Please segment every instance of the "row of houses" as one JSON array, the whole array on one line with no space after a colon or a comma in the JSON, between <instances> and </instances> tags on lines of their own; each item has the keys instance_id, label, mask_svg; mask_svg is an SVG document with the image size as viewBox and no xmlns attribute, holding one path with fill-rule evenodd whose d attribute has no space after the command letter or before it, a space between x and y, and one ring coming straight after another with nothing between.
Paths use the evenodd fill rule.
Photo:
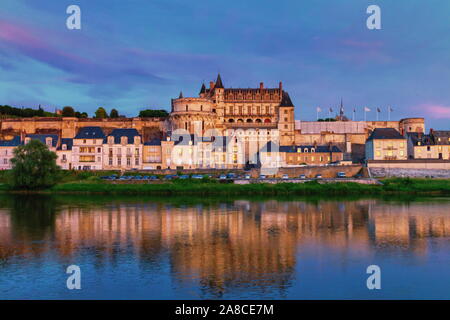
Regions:
<instances>
[{"instance_id":1,"label":"row of houses","mask_svg":"<svg viewBox=\"0 0 450 320\"><path fill-rule=\"evenodd\" d=\"M377 128L370 135L365 145L366 160L400 160L423 159L450 160L450 131L436 131L431 129L429 134L425 134L420 132L409 132L402 136L397 130L391 128Z\"/></svg>"},{"instance_id":2,"label":"row of houses","mask_svg":"<svg viewBox=\"0 0 450 320\"><path fill-rule=\"evenodd\" d=\"M114 129L110 134L105 134L101 127L81 127L74 138L62 138L56 134L29 134L15 137L11 140L0 140L0 169L10 169L14 150L17 146L25 144L34 139L41 141L57 154L57 164L64 170L144 170L167 169L239 169L251 164L269 167L286 167L304 165L326 165L331 163L350 164L350 157L335 145L297 145L283 146L264 135L251 142L246 136L243 141L237 136L200 137L193 134L172 134L161 140L145 141L135 128ZM371 134L365 144L366 160L386 160L435 159L450 160L450 131L430 131L429 135L415 132L402 135L394 128L376 128Z\"/></svg>"},{"instance_id":3,"label":"row of houses","mask_svg":"<svg viewBox=\"0 0 450 320\"><path fill-rule=\"evenodd\" d=\"M39 140L57 154L57 163L62 169L71 170L134 170L215 168L216 169L238 169L250 164L257 164L263 162L269 166L288 166L301 164L316 165L324 165L328 163L343 160L343 152L335 146L319 146L315 145L293 146L277 146L277 150L270 150L271 140L262 135L260 141L243 141L236 137L200 137L193 134L174 134L162 140L143 141L142 137L137 130L133 128L115 129L108 135L99 127L82 127L73 138L62 138L56 134L29 134L21 136L16 136L11 140L0 141L0 169L10 169L14 148L27 143L33 139Z\"/></svg>"}]
</instances>

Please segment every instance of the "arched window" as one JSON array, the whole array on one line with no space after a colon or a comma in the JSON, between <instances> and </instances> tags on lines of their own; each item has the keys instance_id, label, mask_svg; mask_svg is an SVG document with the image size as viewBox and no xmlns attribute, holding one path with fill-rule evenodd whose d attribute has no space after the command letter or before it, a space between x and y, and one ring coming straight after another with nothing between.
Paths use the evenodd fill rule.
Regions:
<instances>
[{"instance_id":1,"label":"arched window","mask_svg":"<svg viewBox=\"0 0 450 320\"><path fill-rule=\"evenodd\" d=\"M256 119L255 121L256 123L260 123L263 121L260 119Z\"/></svg>"},{"instance_id":2,"label":"arched window","mask_svg":"<svg viewBox=\"0 0 450 320\"><path fill-rule=\"evenodd\" d=\"M246 122L248 123L252 123L253 122L252 119L247 119Z\"/></svg>"},{"instance_id":3,"label":"arched window","mask_svg":"<svg viewBox=\"0 0 450 320\"><path fill-rule=\"evenodd\" d=\"M234 119L229 119L228 122L230 123L234 123Z\"/></svg>"},{"instance_id":4,"label":"arched window","mask_svg":"<svg viewBox=\"0 0 450 320\"><path fill-rule=\"evenodd\" d=\"M267 119L264 120L264 123L271 123L271 120L267 118Z\"/></svg>"},{"instance_id":5,"label":"arched window","mask_svg":"<svg viewBox=\"0 0 450 320\"><path fill-rule=\"evenodd\" d=\"M240 123L244 122L243 119L238 119L237 122Z\"/></svg>"},{"instance_id":6,"label":"arched window","mask_svg":"<svg viewBox=\"0 0 450 320\"><path fill-rule=\"evenodd\" d=\"M188 105L186 105L186 111L188 111Z\"/></svg>"}]
</instances>

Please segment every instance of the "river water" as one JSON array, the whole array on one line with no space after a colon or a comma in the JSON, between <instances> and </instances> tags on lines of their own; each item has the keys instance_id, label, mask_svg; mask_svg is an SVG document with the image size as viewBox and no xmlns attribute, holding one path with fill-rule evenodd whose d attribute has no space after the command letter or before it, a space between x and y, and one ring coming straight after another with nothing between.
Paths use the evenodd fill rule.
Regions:
<instances>
[{"instance_id":1,"label":"river water","mask_svg":"<svg viewBox=\"0 0 450 320\"><path fill-rule=\"evenodd\" d=\"M450 299L450 198L414 199L346 199L320 198L274 199L158 198L101 196L9 196L0 196L0 299L285 299ZM68 290L66 282L70 275L65 272L69 265L79 266L81 290ZM368 290L367 285L369 265L378 265L381 289Z\"/></svg>"}]
</instances>

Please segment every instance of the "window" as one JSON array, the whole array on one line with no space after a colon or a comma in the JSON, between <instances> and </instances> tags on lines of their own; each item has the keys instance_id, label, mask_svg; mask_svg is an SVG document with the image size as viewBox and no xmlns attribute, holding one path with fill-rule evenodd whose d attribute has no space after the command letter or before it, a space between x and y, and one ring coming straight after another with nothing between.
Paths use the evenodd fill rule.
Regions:
<instances>
[{"instance_id":1,"label":"window","mask_svg":"<svg viewBox=\"0 0 450 320\"><path fill-rule=\"evenodd\" d=\"M402 142L400 142L400 148L403 148L404 147L404 143Z\"/></svg>"},{"instance_id":2,"label":"window","mask_svg":"<svg viewBox=\"0 0 450 320\"><path fill-rule=\"evenodd\" d=\"M135 160L135 165L139 165L139 160L137 157Z\"/></svg>"},{"instance_id":3,"label":"window","mask_svg":"<svg viewBox=\"0 0 450 320\"><path fill-rule=\"evenodd\" d=\"M130 166L131 164L131 158L129 157L127 157L127 166Z\"/></svg>"},{"instance_id":4,"label":"window","mask_svg":"<svg viewBox=\"0 0 450 320\"><path fill-rule=\"evenodd\" d=\"M118 156L117 161L118 166L121 166L121 157L119 157Z\"/></svg>"},{"instance_id":5,"label":"window","mask_svg":"<svg viewBox=\"0 0 450 320\"><path fill-rule=\"evenodd\" d=\"M399 156L404 156L404 151L402 150L400 150L399 154L401 155Z\"/></svg>"},{"instance_id":6,"label":"window","mask_svg":"<svg viewBox=\"0 0 450 320\"><path fill-rule=\"evenodd\" d=\"M83 140L83 144L86 144L86 140Z\"/></svg>"},{"instance_id":7,"label":"window","mask_svg":"<svg viewBox=\"0 0 450 320\"><path fill-rule=\"evenodd\" d=\"M112 166L113 165L113 161L112 157L109 157L109 165Z\"/></svg>"},{"instance_id":8,"label":"window","mask_svg":"<svg viewBox=\"0 0 450 320\"><path fill-rule=\"evenodd\" d=\"M97 148L97 153L101 153L101 148Z\"/></svg>"},{"instance_id":9,"label":"window","mask_svg":"<svg viewBox=\"0 0 450 320\"><path fill-rule=\"evenodd\" d=\"M8 164L8 160L5 158L4 160L3 158L3 163L6 164Z\"/></svg>"},{"instance_id":10,"label":"window","mask_svg":"<svg viewBox=\"0 0 450 320\"><path fill-rule=\"evenodd\" d=\"M62 160L65 161L66 160L66 156L64 153L62 156Z\"/></svg>"}]
</instances>

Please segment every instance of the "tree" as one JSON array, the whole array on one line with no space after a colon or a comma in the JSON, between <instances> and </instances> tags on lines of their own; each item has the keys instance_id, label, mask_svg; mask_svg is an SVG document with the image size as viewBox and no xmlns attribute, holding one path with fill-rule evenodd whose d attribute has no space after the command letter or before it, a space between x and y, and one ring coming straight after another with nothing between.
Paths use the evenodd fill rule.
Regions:
<instances>
[{"instance_id":1,"label":"tree","mask_svg":"<svg viewBox=\"0 0 450 320\"><path fill-rule=\"evenodd\" d=\"M62 116L65 117L75 117L75 111L73 107L69 106L65 106L62 110Z\"/></svg>"},{"instance_id":2,"label":"tree","mask_svg":"<svg viewBox=\"0 0 450 320\"><path fill-rule=\"evenodd\" d=\"M59 179L59 168L56 164L57 154L49 150L47 146L38 140L33 139L29 143L17 147L14 151L14 156L11 160L12 168L9 179L10 184L15 188L20 189L38 189L50 187L56 184Z\"/></svg>"},{"instance_id":3,"label":"tree","mask_svg":"<svg viewBox=\"0 0 450 320\"><path fill-rule=\"evenodd\" d=\"M108 116L106 111L103 107L99 107L95 112L95 118L101 118L99 119L107 118Z\"/></svg>"},{"instance_id":4,"label":"tree","mask_svg":"<svg viewBox=\"0 0 450 320\"><path fill-rule=\"evenodd\" d=\"M157 110L147 109L145 110L141 110L139 114L139 117L166 117L168 116L168 112L165 110Z\"/></svg>"},{"instance_id":5,"label":"tree","mask_svg":"<svg viewBox=\"0 0 450 320\"><path fill-rule=\"evenodd\" d=\"M118 118L119 116L119 114L117 110L116 109L112 109L110 112L110 118Z\"/></svg>"}]
</instances>

